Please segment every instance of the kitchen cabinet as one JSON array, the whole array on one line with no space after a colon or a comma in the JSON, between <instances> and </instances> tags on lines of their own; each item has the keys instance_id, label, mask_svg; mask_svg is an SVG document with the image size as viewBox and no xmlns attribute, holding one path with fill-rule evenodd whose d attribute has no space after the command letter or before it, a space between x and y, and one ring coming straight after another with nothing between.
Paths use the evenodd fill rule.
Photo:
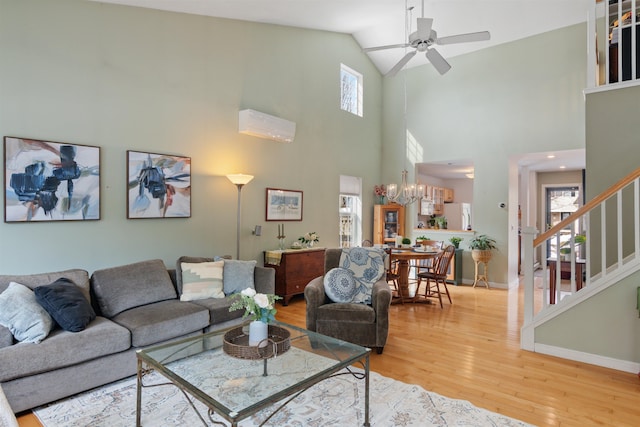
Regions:
<instances>
[{"instance_id":1,"label":"kitchen cabinet","mask_svg":"<svg viewBox=\"0 0 640 427\"><path fill-rule=\"evenodd\" d=\"M453 203L454 199L454 190L450 188L444 188L444 203Z\"/></svg>"}]
</instances>

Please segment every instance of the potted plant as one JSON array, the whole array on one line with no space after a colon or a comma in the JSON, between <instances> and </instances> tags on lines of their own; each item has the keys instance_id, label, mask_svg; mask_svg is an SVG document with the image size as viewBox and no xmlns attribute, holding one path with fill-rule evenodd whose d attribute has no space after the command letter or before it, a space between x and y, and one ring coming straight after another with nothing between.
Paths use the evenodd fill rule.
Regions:
<instances>
[{"instance_id":1,"label":"potted plant","mask_svg":"<svg viewBox=\"0 0 640 427\"><path fill-rule=\"evenodd\" d=\"M559 250L560 256L561 256L561 260L565 261L570 259L571 249L572 251L571 244L571 239L562 244ZM577 252L579 247L586 242L586 236L582 234L578 234L574 236L573 242L574 248ZM579 256L576 254L576 258Z\"/></svg>"},{"instance_id":2,"label":"potted plant","mask_svg":"<svg viewBox=\"0 0 640 427\"><path fill-rule=\"evenodd\" d=\"M423 236L416 237L415 243L417 244L415 245L422 245L423 243L423 241L430 240L429 238L423 235Z\"/></svg>"},{"instance_id":3,"label":"potted plant","mask_svg":"<svg viewBox=\"0 0 640 427\"><path fill-rule=\"evenodd\" d=\"M472 257L474 261L488 263L492 256L492 250L497 248L495 239L492 238L484 234L480 235L477 235L472 238L469 243L469 247L472 251Z\"/></svg>"},{"instance_id":4,"label":"potted plant","mask_svg":"<svg viewBox=\"0 0 640 427\"><path fill-rule=\"evenodd\" d=\"M441 217L437 217L436 220L437 228L442 229L447 229L447 222L446 217L442 216Z\"/></svg>"},{"instance_id":5,"label":"potted plant","mask_svg":"<svg viewBox=\"0 0 640 427\"><path fill-rule=\"evenodd\" d=\"M411 239L407 237L404 237L402 240L402 246L405 247L410 247L411 245Z\"/></svg>"},{"instance_id":6,"label":"potted plant","mask_svg":"<svg viewBox=\"0 0 640 427\"><path fill-rule=\"evenodd\" d=\"M435 216L432 215L432 216L428 221L429 228L435 228L436 221Z\"/></svg>"},{"instance_id":7,"label":"potted plant","mask_svg":"<svg viewBox=\"0 0 640 427\"><path fill-rule=\"evenodd\" d=\"M449 238L449 242L457 249L459 248L459 243L464 239L456 236Z\"/></svg>"}]
</instances>

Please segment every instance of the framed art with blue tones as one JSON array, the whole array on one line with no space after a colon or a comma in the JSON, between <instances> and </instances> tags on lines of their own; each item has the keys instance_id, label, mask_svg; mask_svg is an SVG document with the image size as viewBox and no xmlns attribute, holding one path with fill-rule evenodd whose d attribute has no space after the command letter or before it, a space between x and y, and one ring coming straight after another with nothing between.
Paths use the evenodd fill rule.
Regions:
<instances>
[{"instance_id":1,"label":"framed art with blue tones","mask_svg":"<svg viewBox=\"0 0 640 427\"><path fill-rule=\"evenodd\" d=\"M4 140L5 178L5 222L71 221L100 220L100 147L5 136Z\"/></svg>"},{"instance_id":2,"label":"framed art with blue tones","mask_svg":"<svg viewBox=\"0 0 640 427\"><path fill-rule=\"evenodd\" d=\"M128 184L127 205L127 215L128 219L149 218L183 218L191 216L191 185L190 176L191 158L182 156L133 151L127 151L127 180Z\"/></svg>"}]
</instances>

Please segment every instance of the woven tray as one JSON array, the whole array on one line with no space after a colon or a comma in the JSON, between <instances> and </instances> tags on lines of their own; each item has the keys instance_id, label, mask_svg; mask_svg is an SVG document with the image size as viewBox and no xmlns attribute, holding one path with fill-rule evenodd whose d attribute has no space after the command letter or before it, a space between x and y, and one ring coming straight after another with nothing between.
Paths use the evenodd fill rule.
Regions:
<instances>
[{"instance_id":1,"label":"woven tray","mask_svg":"<svg viewBox=\"0 0 640 427\"><path fill-rule=\"evenodd\" d=\"M223 339L223 349L226 354L236 358L253 360L270 358L285 353L290 347L290 333L287 329L273 325L268 325L268 343L265 347L249 346L249 335L244 333L241 326L226 332Z\"/></svg>"}]
</instances>

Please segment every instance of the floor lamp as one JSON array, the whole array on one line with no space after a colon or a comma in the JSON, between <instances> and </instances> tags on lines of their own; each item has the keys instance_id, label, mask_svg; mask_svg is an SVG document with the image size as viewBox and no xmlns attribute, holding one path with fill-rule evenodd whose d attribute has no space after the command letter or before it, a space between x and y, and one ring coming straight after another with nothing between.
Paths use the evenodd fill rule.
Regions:
<instances>
[{"instance_id":1,"label":"floor lamp","mask_svg":"<svg viewBox=\"0 0 640 427\"><path fill-rule=\"evenodd\" d=\"M238 191L237 204L237 237L236 235L237 244L236 259L239 260L240 258L240 239L241 217L241 191L243 186L251 181L255 177L251 175L241 174L230 174L226 176L233 184L237 186Z\"/></svg>"}]
</instances>

